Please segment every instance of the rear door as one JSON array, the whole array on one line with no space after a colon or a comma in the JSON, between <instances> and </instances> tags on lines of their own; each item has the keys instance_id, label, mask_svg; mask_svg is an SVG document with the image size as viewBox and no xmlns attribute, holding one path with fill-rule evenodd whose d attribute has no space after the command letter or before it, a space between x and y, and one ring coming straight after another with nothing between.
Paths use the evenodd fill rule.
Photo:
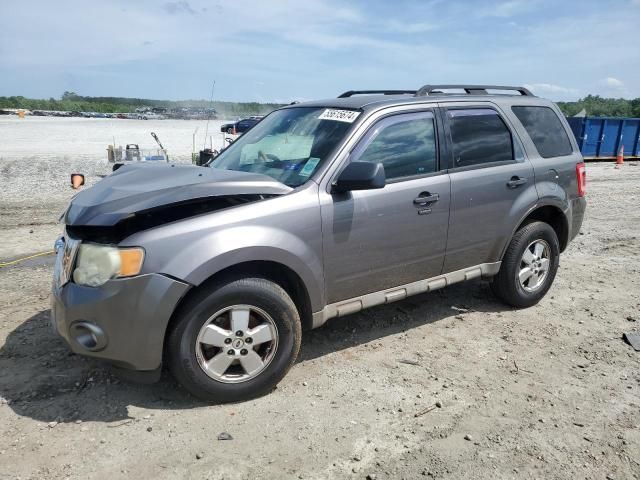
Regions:
<instances>
[{"instance_id":1,"label":"rear door","mask_svg":"<svg viewBox=\"0 0 640 480\"><path fill-rule=\"evenodd\" d=\"M576 171L576 164L583 161L581 155L571 142L569 134L561 119L563 114L548 105L516 105L511 106L511 110L516 117L514 121L520 123L524 127L523 142L529 158L533 166L536 179L536 186L540 199L554 203L564 209L569 208L568 199L577 197Z\"/></svg>"},{"instance_id":2,"label":"rear door","mask_svg":"<svg viewBox=\"0 0 640 480\"><path fill-rule=\"evenodd\" d=\"M237 125L237 130L239 133L243 133L250 129L250 128L256 123L251 120L241 120Z\"/></svg>"},{"instance_id":3,"label":"rear door","mask_svg":"<svg viewBox=\"0 0 640 480\"><path fill-rule=\"evenodd\" d=\"M533 167L525 157L522 145L509 121L495 105L489 102L475 104L459 102L441 105L441 113L444 121L450 151L449 160L449 173L451 181L451 214L443 274L469 267L499 261L503 248L517 224L527 211L537 200Z\"/></svg>"}]
</instances>

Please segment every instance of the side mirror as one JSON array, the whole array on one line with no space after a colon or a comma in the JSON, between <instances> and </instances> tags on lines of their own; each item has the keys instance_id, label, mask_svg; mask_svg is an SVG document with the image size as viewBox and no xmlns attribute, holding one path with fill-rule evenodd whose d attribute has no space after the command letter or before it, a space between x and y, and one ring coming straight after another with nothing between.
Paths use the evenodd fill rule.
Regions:
<instances>
[{"instance_id":1,"label":"side mirror","mask_svg":"<svg viewBox=\"0 0 640 480\"><path fill-rule=\"evenodd\" d=\"M356 190L380 189L385 187L386 181L384 167L382 163L375 163L354 161L348 164L345 169L341 172L339 176L332 186L334 192L341 193Z\"/></svg>"}]
</instances>

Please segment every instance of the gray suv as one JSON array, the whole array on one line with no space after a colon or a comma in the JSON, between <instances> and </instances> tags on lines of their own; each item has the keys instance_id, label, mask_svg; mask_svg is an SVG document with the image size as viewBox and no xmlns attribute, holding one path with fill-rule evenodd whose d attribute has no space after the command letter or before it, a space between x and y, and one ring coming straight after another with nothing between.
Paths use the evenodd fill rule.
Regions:
<instances>
[{"instance_id":1,"label":"gray suv","mask_svg":"<svg viewBox=\"0 0 640 480\"><path fill-rule=\"evenodd\" d=\"M565 119L553 103L536 97L523 87L432 85L413 91L349 91L334 99L294 104L272 112L206 166L129 164L75 197L64 214L65 235L58 241L52 304L53 326L74 352L105 360L140 379L157 379L164 363L187 390L208 401L237 401L269 392L282 379L297 359L303 330L320 327L328 320L474 278L490 278L493 291L503 302L518 308L535 305L550 288L559 266L559 255L579 232L585 210L585 170L583 160Z\"/></svg>"}]
</instances>

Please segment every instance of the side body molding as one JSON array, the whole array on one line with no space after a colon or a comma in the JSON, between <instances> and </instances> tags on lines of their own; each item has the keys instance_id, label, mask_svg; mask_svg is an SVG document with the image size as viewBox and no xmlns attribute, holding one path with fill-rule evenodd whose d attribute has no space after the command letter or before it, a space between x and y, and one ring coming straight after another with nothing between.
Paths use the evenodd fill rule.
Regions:
<instances>
[{"instance_id":1,"label":"side body molding","mask_svg":"<svg viewBox=\"0 0 640 480\"><path fill-rule=\"evenodd\" d=\"M373 306L395 302L410 296L440 289L452 284L481 277L491 277L499 272L501 262L487 263L459 270L427 279L387 289L327 305L320 311L313 314L313 328L319 327L331 318L345 316Z\"/></svg>"}]
</instances>

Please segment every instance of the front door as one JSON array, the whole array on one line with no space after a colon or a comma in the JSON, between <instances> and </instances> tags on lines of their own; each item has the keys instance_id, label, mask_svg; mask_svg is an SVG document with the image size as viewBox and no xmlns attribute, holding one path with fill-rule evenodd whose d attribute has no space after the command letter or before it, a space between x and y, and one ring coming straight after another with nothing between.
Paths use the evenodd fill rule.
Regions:
<instances>
[{"instance_id":1,"label":"front door","mask_svg":"<svg viewBox=\"0 0 640 480\"><path fill-rule=\"evenodd\" d=\"M386 116L372 125L352 151L347 161L366 161L384 164L387 183L383 189L351 192L338 194L326 192L320 194L322 217L324 265L328 304L439 275L443 264L449 218L450 184L449 175L439 169L436 119L432 110Z\"/></svg>"}]
</instances>

